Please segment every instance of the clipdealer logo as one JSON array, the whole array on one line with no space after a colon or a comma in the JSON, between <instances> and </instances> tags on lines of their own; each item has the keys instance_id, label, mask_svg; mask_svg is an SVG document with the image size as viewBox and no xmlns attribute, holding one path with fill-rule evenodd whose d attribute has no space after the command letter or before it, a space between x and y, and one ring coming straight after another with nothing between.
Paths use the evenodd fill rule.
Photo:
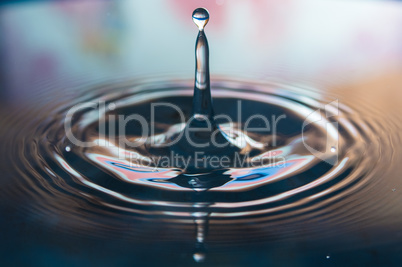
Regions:
<instances>
[{"instance_id":1,"label":"clipdealer logo","mask_svg":"<svg viewBox=\"0 0 402 267\"><path fill-rule=\"evenodd\" d=\"M139 114L121 115L108 113L117 107L114 103L107 104L101 101L99 102L89 102L81 103L73 107L67 112L64 123L65 132L69 141L77 147L88 148L96 146L105 147L113 146L118 149L135 148L143 145L147 142L154 146L155 136L155 117L158 108L170 108L177 114L180 121L177 125L181 125L182 130L187 122L184 113L178 106L171 103L152 103L149 117L144 117ZM303 122L301 132L301 137L304 147L314 156L332 165L338 164L338 142L339 138L338 127L338 122L331 122L331 118L339 115L339 106L338 99L318 109L308 115ZM279 116L272 115L271 118L261 114L254 114L247 118L242 118L242 109L241 100L239 100L237 106L237 120L233 121L231 117L225 114L215 115L214 120L223 121L223 124L241 126L244 133L240 138L247 139L249 132L260 133L271 136L271 144L262 144L273 148L277 147L277 131L279 123L285 123L287 117L285 113ZM96 142L79 140L79 136L75 136L77 129L75 122L84 119L99 123L98 128L99 137ZM310 143L312 137L306 134L309 125L319 126L318 129L325 129L326 135L326 139L324 147L324 151L319 150ZM170 146L175 144L182 138L186 138L191 145L196 149L205 147L206 143L198 143L187 139L191 138L187 131L181 130L174 140L170 140L157 146ZM127 127L130 122L135 122L137 130L142 133L134 138L126 135ZM212 132L210 141L214 146L226 149L213 138L217 134ZM212 123L207 121L208 128L212 131ZM237 132L233 132L228 135L239 136ZM123 154L118 153L121 159L127 157ZM233 131L235 127L228 127L229 131ZM203 155L196 154L197 158L199 158ZM251 140L240 140L242 142L247 142ZM317 139L312 142L316 143ZM194 131L198 129L190 129Z\"/></svg>"}]
</instances>

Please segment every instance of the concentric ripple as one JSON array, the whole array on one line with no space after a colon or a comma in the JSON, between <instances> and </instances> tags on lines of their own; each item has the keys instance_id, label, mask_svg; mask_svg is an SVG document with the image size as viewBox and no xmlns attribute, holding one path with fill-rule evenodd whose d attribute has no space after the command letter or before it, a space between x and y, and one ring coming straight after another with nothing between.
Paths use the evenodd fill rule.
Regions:
<instances>
[{"instance_id":1,"label":"concentric ripple","mask_svg":"<svg viewBox=\"0 0 402 267\"><path fill-rule=\"evenodd\" d=\"M191 113L192 81L172 81L128 83L86 90L73 100L54 101L36 109L31 108L3 118L3 163L10 170L2 181L4 195L10 202L22 195L29 196L31 202L26 205L27 213L70 218L61 223L71 231L90 233L92 229L104 229L108 232L119 231L118 221L132 218L160 223L169 223L185 232L191 228L183 225L198 225L197 243L203 243L202 228L207 221L216 227L209 238L216 241L240 240L272 238L272 233L256 231L265 227L279 230L282 237L295 235L295 225L303 226L325 220L348 231L360 226L356 221L369 223L385 215L371 212L382 206L382 201L391 201L379 196L378 190L386 190L378 185L389 170L382 165L396 162L400 156L393 153L393 147L402 142L399 135L385 134L384 129L391 133L396 131L398 123L381 118L381 114L362 104L351 103L310 89L281 84L218 80L212 84L215 112L230 117L235 123L229 124L222 121L220 127L234 139L242 137L242 151L251 155L245 161L261 163L251 166L232 166L201 173L188 173L180 164L162 163L163 150L153 150L149 143L162 144L183 129L183 123L176 109L163 108L151 114L152 104L170 103L180 107L186 116ZM121 136L113 121L138 113L149 121L153 115L155 130L139 147L123 147L119 141ZM246 121L257 113L271 119L278 119L276 129L254 130L261 126L262 120L249 120L249 131L245 130ZM127 140L140 140L138 120L126 124ZM65 121L71 122L71 134L88 147L82 147L68 138L65 128ZM247 230L249 234L240 236L229 234L240 229ZM141 230L130 229L130 234L141 235ZM252 223L256 226L250 231L248 223ZM335 234L326 228L326 234ZM75 106L76 112L72 115L71 110ZM82 108L82 103L87 103L88 107ZM293 224L293 231L286 227ZM181 238L169 236L165 239Z\"/></svg>"}]
</instances>

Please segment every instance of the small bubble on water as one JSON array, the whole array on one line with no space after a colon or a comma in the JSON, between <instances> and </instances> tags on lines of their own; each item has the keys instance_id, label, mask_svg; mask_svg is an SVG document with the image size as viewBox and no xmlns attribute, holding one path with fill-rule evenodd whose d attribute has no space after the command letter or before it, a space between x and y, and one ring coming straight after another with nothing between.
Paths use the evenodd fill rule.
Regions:
<instances>
[{"instance_id":1,"label":"small bubble on water","mask_svg":"<svg viewBox=\"0 0 402 267\"><path fill-rule=\"evenodd\" d=\"M71 147L70 146L66 146L65 149L66 152L70 152L71 151Z\"/></svg>"},{"instance_id":2,"label":"small bubble on water","mask_svg":"<svg viewBox=\"0 0 402 267\"><path fill-rule=\"evenodd\" d=\"M197 252L193 254L193 258L195 261L195 262L199 263L204 262L206 257L205 255L206 254L201 252Z\"/></svg>"},{"instance_id":3,"label":"small bubble on water","mask_svg":"<svg viewBox=\"0 0 402 267\"><path fill-rule=\"evenodd\" d=\"M108 105L108 109L110 110L114 110L116 107L117 106L113 103L111 103Z\"/></svg>"},{"instance_id":4,"label":"small bubble on water","mask_svg":"<svg viewBox=\"0 0 402 267\"><path fill-rule=\"evenodd\" d=\"M192 186L196 186L197 185L197 181L194 179L192 179L187 182Z\"/></svg>"}]
</instances>

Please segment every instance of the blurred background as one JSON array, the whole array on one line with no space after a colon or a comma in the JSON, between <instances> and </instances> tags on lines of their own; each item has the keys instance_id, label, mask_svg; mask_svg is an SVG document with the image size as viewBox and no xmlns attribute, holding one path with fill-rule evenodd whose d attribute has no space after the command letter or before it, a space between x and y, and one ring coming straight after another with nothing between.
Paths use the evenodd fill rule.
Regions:
<instances>
[{"instance_id":1,"label":"blurred background","mask_svg":"<svg viewBox=\"0 0 402 267\"><path fill-rule=\"evenodd\" d=\"M211 74L216 75L262 78L273 77L278 79L297 81L317 86L324 84L334 86L362 82L373 84L377 80L392 80L392 84L399 78L402 61L402 3L393 1L287 0L194 0L190 1L176 0L157 0L141 1L119 0L71 0L67 1L2 1L0 5L0 16L1 100L10 103L20 101L32 102L39 93L51 92L66 93L83 84L144 76L167 75L180 78L186 77L191 78L194 72L194 46L197 30L191 19L191 13L196 7L203 6L209 10L211 18L206 30L210 46ZM322 86L321 90L328 90L328 86Z\"/></svg>"}]
</instances>

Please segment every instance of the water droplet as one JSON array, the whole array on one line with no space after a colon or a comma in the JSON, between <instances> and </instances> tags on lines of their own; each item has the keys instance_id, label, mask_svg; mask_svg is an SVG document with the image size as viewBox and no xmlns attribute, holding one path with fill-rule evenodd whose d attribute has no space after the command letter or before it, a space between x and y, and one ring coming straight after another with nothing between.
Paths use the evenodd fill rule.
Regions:
<instances>
[{"instance_id":1,"label":"water droplet","mask_svg":"<svg viewBox=\"0 0 402 267\"><path fill-rule=\"evenodd\" d=\"M192 186L196 186L197 184L196 180L195 179L191 179L190 181L189 179L189 184Z\"/></svg>"},{"instance_id":2,"label":"water droplet","mask_svg":"<svg viewBox=\"0 0 402 267\"><path fill-rule=\"evenodd\" d=\"M200 263L205 261L205 257L206 259L205 253L201 252L197 252L193 254L193 260L194 258L195 262Z\"/></svg>"},{"instance_id":3,"label":"water droplet","mask_svg":"<svg viewBox=\"0 0 402 267\"><path fill-rule=\"evenodd\" d=\"M65 149L66 152L70 152L71 151L71 147L70 146L66 146Z\"/></svg>"},{"instance_id":4,"label":"water droplet","mask_svg":"<svg viewBox=\"0 0 402 267\"><path fill-rule=\"evenodd\" d=\"M195 117L198 121L201 115L204 118L208 118L211 122L213 115L213 111L210 84L209 61L209 47L207 39L204 31L203 30L209 19L209 14L207 10L203 8L197 8L193 13L193 20L200 30L197 37L195 50L196 64L195 81L193 101L193 114L197 116Z\"/></svg>"},{"instance_id":5,"label":"water droplet","mask_svg":"<svg viewBox=\"0 0 402 267\"><path fill-rule=\"evenodd\" d=\"M113 103L110 103L108 106L109 110L114 110L116 107L117 106Z\"/></svg>"},{"instance_id":6,"label":"water droplet","mask_svg":"<svg viewBox=\"0 0 402 267\"><path fill-rule=\"evenodd\" d=\"M330 150L333 154L334 153L338 150L335 149L337 148L333 146L333 148L332 146Z\"/></svg>"},{"instance_id":7,"label":"water droplet","mask_svg":"<svg viewBox=\"0 0 402 267\"><path fill-rule=\"evenodd\" d=\"M328 259L330 259L330 256L328 255L325 257Z\"/></svg>"},{"instance_id":8,"label":"water droplet","mask_svg":"<svg viewBox=\"0 0 402 267\"><path fill-rule=\"evenodd\" d=\"M209 12L204 8L198 8L196 9L195 9L192 15L192 17L194 22L198 27L201 32L207 24L209 20Z\"/></svg>"}]
</instances>

